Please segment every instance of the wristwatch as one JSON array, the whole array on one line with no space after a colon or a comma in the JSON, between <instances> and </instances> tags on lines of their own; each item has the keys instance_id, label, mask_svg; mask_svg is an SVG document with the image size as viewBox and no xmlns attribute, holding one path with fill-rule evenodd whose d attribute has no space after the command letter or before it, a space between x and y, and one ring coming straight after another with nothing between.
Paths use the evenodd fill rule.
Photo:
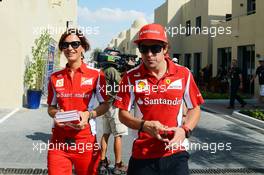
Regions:
<instances>
[{"instance_id":1,"label":"wristwatch","mask_svg":"<svg viewBox=\"0 0 264 175\"><path fill-rule=\"evenodd\" d=\"M139 132L142 132L143 131L144 123L145 125L145 120L142 120L140 124L140 127Z\"/></svg>"},{"instance_id":2,"label":"wristwatch","mask_svg":"<svg viewBox=\"0 0 264 175\"><path fill-rule=\"evenodd\" d=\"M92 111L89 111L89 119L95 118L94 117L94 115Z\"/></svg>"},{"instance_id":3,"label":"wristwatch","mask_svg":"<svg viewBox=\"0 0 264 175\"><path fill-rule=\"evenodd\" d=\"M186 125L185 125L180 126L184 129L185 133L185 137L188 138L191 136L192 130L187 127Z\"/></svg>"}]
</instances>

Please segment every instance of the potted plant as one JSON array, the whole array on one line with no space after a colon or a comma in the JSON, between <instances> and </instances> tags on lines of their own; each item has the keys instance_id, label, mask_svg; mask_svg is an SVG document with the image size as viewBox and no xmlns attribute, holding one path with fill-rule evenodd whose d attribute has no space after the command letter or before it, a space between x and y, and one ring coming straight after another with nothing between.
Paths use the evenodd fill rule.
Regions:
<instances>
[{"instance_id":1,"label":"potted plant","mask_svg":"<svg viewBox=\"0 0 264 175\"><path fill-rule=\"evenodd\" d=\"M24 83L25 87L27 90L27 102L28 108L32 109L36 109L39 108L41 97L43 85L43 81L45 70L46 63L47 59L48 49L51 38L50 34L46 31L42 33L40 37L35 40L34 44L35 44L32 48L32 58L26 65L24 77Z\"/></svg>"}]
</instances>

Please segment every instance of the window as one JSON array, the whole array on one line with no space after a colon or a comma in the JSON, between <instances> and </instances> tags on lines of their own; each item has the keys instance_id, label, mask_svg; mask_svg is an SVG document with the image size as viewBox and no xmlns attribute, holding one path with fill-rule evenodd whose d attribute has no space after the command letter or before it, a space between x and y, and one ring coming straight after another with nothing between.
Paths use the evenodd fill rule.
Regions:
<instances>
[{"instance_id":1,"label":"window","mask_svg":"<svg viewBox=\"0 0 264 175\"><path fill-rule=\"evenodd\" d=\"M191 69L191 54L185 54L184 61L184 66L189 67L187 68Z\"/></svg>"},{"instance_id":2,"label":"window","mask_svg":"<svg viewBox=\"0 0 264 175\"><path fill-rule=\"evenodd\" d=\"M191 32L191 21L189 20L187 21L186 22L186 36L190 36Z\"/></svg>"},{"instance_id":3,"label":"window","mask_svg":"<svg viewBox=\"0 0 264 175\"><path fill-rule=\"evenodd\" d=\"M202 21L201 16L198 17L196 17L196 34L200 34L201 32L201 28L202 24L200 23L202 23L201 19Z\"/></svg>"},{"instance_id":4,"label":"window","mask_svg":"<svg viewBox=\"0 0 264 175\"><path fill-rule=\"evenodd\" d=\"M194 57L193 68L194 72L193 73L195 74L193 74L196 81L196 83L197 81L199 85L200 83L199 84L200 80L200 74L201 66L202 54L200 53L194 53Z\"/></svg>"},{"instance_id":5,"label":"window","mask_svg":"<svg viewBox=\"0 0 264 175\"><path fill-rule=\"evenodd\" d=\"M256 0L247 0L247 14L250 15L255 13L256 11Z\"/></svg>"}]
</instances>

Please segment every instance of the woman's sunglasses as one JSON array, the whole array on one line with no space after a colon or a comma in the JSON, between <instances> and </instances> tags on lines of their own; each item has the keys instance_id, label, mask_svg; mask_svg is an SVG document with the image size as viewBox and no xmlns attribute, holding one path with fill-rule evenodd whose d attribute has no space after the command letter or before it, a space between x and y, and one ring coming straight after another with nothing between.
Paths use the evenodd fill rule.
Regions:
<instances>
[{"instance_id":1,"label":"woman's sunglasses","mask_svg":"<svg viewBox=\"0 0 264 175\"><path fill-rule=\"evenodd\" d=\"M161 52L161 51L164 46L162 45L152 45L148 46L144 45L139 45L138 49L139 48L140 53L145 54L149 52L149 50L153 53L151 54L156 54Z\"/></svg>"},{"instance_id":2,"label":"woman's sunglasses","mask_svg":"<svg viewBox=\"0 0 264 175\"><path fill-rule=\"evenodd\" d=\"M67 49L69 46L70 44L73 49L77 49L81 44L81 42L79 41L74 41L70 42L62 42L61 47L63 49Z\"/></svg>"}]
</instances>

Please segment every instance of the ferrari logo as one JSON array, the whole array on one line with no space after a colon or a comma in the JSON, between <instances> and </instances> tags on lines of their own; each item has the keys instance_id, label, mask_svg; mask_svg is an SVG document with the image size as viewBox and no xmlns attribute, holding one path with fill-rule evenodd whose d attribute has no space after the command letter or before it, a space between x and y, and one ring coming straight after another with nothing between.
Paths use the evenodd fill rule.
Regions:
<instances>
[{"instance_id":1,"label":"ferrari logo","mask_svg":"<svg viewBox=\"0 0 264 175\"><path fill-rule=\"evenodd\" d=\"M165 79L165 82L168 84L172 83L171 82L171 80L169 79Z\"/></svg>"}]
</instances>

